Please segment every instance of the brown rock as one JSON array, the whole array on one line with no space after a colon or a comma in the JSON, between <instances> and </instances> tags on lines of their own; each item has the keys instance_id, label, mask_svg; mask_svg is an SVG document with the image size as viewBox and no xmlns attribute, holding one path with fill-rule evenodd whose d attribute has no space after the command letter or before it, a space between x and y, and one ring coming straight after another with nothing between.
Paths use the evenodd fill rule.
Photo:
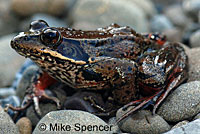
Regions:
<instances>
[{"instance_id":1,"label":"brown rock","mask_svg":"<svg viewBox=\"0 0 200 134\"><path fill-rule=\"evenodd\" d=\"M191 81L200 80L200 57L199 59L200 55L200 47L196 48L194 48L187 51L185 52L188 54L189 62L189 77L188 81Z\"/></svg>"},{"instance_id":2,"label":"brown rock","mask_svg":"<svg viewBox=\"0 0 200 134\"><path fill-rule=\"evenodd\" d=\"M63 15L65 12L66 5L65 0L12 0L11 7L12 10L16 13L21 16L30 16L36 13L45 13L53 15Z\"/></svg>"},{"instance_id":3,"label":"brown rock","mask_svg":"<svg viewBox=\"0 0 200 134\"><path fill-rule=\"evenodd\" d=\"M124 131L129 133L140 134L158 134L163 133L171 129L169 125L161 116L157 115L155 115L153 116L151 112L147 110L141 110L134 114L121 121L119 124L120 129ZM116 115L117 120L120 117L132 107L130 107L125 111L124 111L121 109L119 109Z\"/></svg>"},{"instance_id":4,"label":"brown rock","mask_svg":"<svg viewBox=\"0 0 200 134\"><path fill-rule=\"evenodd\" d=\"M182 126L187 124L188 123L190 122L186 120L185 120L183 121L182 121L173 126L172 129L174 129Z\"/></svg>"},{"instance_id":5,"label":"brown rock","mask_svg":"<svg viewBox=\"0 0 200 134\"><path fill-rule=\"evenodd\" d=\"M26 117L22 117L22 118L18 120L16 124L20 132L20 134L31 134L32 132L32 124L30 120Z\"/></svg>"}]
</instances>

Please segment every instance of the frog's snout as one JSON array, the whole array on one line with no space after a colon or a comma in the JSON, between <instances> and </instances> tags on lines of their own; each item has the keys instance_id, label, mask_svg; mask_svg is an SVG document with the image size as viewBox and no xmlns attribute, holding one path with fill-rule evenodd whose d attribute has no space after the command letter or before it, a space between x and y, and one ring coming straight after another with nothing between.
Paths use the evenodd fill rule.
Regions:
<instances>
[{"instance_id":1,"label":"frog's snout","mask_svg":"<svg viewBox=\"0 0 200 134\"><path fill-rule=\"evenodd\" d=\"M15 38L13 38L10 43L11 47L14 49L18 48L17 47L17 43L18 44Z\"/></svg>"},{"instance_id":2,"label":"frog's snout","mask_svg":"<svg viewBox=\"0 0 200 134\"><path fill-rule=\"evenodd\" d=\"M15 43L13 39L12 39L10 44L12 48L13 48L13 47Z\"/></svg>"}]
</instances>

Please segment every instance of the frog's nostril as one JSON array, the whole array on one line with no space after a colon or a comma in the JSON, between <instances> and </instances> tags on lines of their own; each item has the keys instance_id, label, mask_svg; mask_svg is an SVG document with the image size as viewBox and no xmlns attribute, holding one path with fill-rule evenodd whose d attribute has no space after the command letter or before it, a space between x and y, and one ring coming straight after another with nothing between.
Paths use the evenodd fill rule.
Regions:
<instances>
[{"instance_id":1,"label":"frog's nostril","mask_svg":"<svg viewBox=\"0 0 200 134\"><path fill-rule=\"evenodd\" d=\"M11 40L11 44L15 43L13 42L15 41Z\"/></svg>"},{"instance_id":2,"label":"frog's nostril","mask_svg":"<svg viewBox=\"0 0 200 134\"><path fill-rule=\"evenodd\" d=\"M28 37L26 36L24 36L24 40L27 41L28 39Z\"/></svg>"}]
</instances>

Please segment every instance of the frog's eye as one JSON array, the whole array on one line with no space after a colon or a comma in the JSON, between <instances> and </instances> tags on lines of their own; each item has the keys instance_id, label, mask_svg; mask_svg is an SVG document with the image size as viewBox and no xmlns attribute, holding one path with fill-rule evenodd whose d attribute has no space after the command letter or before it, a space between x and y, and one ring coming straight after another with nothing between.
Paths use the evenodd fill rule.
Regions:
<instances>
[{"instance_id":1,"label":"frog's eye","mask_svg":"<svg viewBox=\"0 0 200 134\"><path fill-rule=\"evenodd\" d=\"M36 20L38 21L33 21L30 25L30 31L37 31L47 27L49 27L49 25L47 24L48 23L43 20Z\"/></svg>"},{"instance_id":2,"label":"frog's eye","mask_svg":"<svg viewBox=\"0 0 200 134\"><path fill-rule=\"evenodd\" d=\"M55 29L51 28L47 28L43 30L40 36L40 38L42 42L43 43L48 46L51 47L52 47L56 46L60 44L62 38L60 32Z\"/></svg>"}]
</instances>

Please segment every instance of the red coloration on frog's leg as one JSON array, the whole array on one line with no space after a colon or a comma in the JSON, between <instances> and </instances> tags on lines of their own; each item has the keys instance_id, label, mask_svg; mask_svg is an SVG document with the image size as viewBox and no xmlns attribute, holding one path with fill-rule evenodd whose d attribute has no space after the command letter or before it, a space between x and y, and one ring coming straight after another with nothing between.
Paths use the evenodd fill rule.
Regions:
<instances>
[{"instance_id":1,"label":"red coloration on frog's leg","mask_svg":"<svg viewBox=\"0 0 200 134\"><path fill-rule=\"evenodd\" d=\"M52 97L48 96L45 92L45 90L48 86L53 85L56 81L55 79L50 76L45 72L41 73L43 74L40 74L38 79L37 80L33 80L35 81L27 90L27 92L22 103L22 105L19 109L19 107L14 107L11 105L6 105L8 106L4 109L7 111L9 109L11 109L15 111L22 111L29 107L33 101L35 107L34 107L38 115L41 115L41 112L39 106L39 100L41 99L46 100L44 99L51 100L57 104L57 108L60 109L60 102L56 97Z\"/></svg>"},{"instance_id":2,"label":"red coloration on frog's leg","mask_svg":"<svg viewBox=\"0 0 200 134\"><path fill-rule=\"evenodd\" d=\"M55 79L48 75L48 73L44 72L39 78L36 82L35 87L35 92L36 96L42 96L44 94L44 90L49 86L54 84L56 81Z\"/></svg>"},{"instance_id":3,"label":"red coloration on frog's leg","mask_svg":"<svg viewBox=\"0 0 200 134\"><path fill-rule=\"evenodd\" d=\"M57 104L57 108L60 109L60 102L56 97L52 97L48 96L45 92L45 90L48 86L53 85L56 81L55 79L48 75L48 73L44 72L40 75L40 76L36 82L37 83L33 85L33 92L31 96L28 93L27 96L32 98L30 99L33 101L35 108L36 111L40 116L41 114L39 107L39 101L40 99L44 99L51 100ZM26 98L25 101L27 100Z\"/></svg>"}]
</instances>

